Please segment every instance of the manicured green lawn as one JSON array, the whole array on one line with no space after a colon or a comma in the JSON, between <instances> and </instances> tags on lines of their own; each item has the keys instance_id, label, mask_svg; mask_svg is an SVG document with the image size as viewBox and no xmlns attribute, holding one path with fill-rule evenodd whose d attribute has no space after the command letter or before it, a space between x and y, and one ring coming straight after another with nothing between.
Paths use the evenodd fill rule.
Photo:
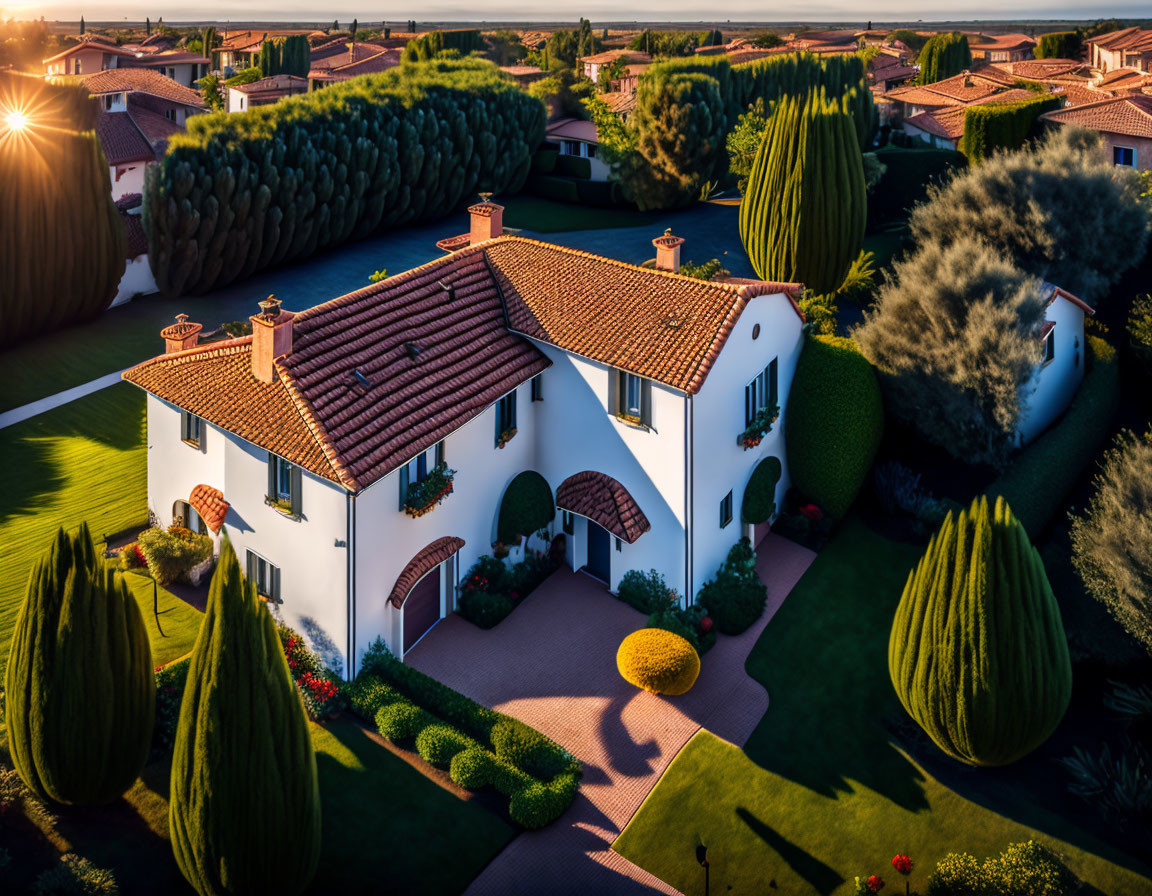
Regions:
<instances>
[{"instance_id":1,"label":"manicured green lawn","mask_svg":"<svg viewBox=\"0 0 1152 896\"><path fill-rule=\"evenodd\" d=\"M697 735L679 754L614 846L625 857L685 892L702 892L703 880L693 852L700 842L708 846L713 892L850 893L854 876L876 873L891 881L897 877L888 863L898 851L918 862L912 883L923 890L927 873L947 851L993 854L1011 842L1036 838L1063 854L1072 870L1108 896L1136 896L1152 892L1149 870L1130 858L1011 790L1011 772L971 771L960 777L969 785L963 795L950 789L896 747L882 721L896 703L887 675L886 654L890 621L907 574L921 549L889 541L851 519L813 564L766 629L747 661L747 672L767 688L771 705L743 751L705 731ZM1065 785L1054 768L1052 788Z\"/></svg>"},{"instance_id":2,"label":"manicured green lawn","mask_svg":"<svg viewBox=\"0 0 1152 896\"><path fill-rule=\"evenodd\" d=\"M0 431L0 577L0 671L6 664L11 633L23 597L29 572L59 526L70 528L86 520L97 541L147 521L143 392L127 383L101 391ZM158 592L164 638L156 631L151 579L131 574L127 579L137 597L153 639L154 660L160 665L190 651L198 630L200 613L161 588Z\"/></svg>"},{"instance_id":3,"label":"manicured green lawn","mask_svg":"<svg viewBox=\"0 0 1152 896\"><path fill-rule=\"evenodd\" d=\"M601 208L557 202L525 194L499 198L505 209L503 221L506 227L531 230L539 233L548 233L618 227L631 227L648 225L660 219L660 214L623 209Z\"/></svg>"}]
</instances>

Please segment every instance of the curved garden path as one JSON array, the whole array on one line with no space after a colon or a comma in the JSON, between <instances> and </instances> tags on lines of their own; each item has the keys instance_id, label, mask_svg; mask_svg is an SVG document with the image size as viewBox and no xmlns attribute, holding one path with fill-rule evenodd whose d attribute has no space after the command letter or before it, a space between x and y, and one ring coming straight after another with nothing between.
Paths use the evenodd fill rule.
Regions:
<instances>
[{"instance_id":1,"label":"curved garden path","mask_svg":"<svg viewBox=\"0 0 1152 896\"><path fill-rule=\"evenodd\" d=\"M645 625L645 616L608 594L598 582L568 570L558 571L495 629L483 631L454 614L439 623L406 658L414 666L480 702L527 722L572 751L584 764L584 779L575 803L561 819L542 831L522 833L490 863L466 891L471 896L502 894L676 893L672 888L612 851L611 845L683 745L702 727L740 746L745 742L768 708L768 694L743 671L746 657L776 610L814 559L815 553L771 534L761 545L756 566L768 588L768 609L754 626L738 637L722 637L704 658L699 679L689 694L674 698L659 697L630 687L616 672L615 653L624 636Z\"/></svg>"}]
</instances>

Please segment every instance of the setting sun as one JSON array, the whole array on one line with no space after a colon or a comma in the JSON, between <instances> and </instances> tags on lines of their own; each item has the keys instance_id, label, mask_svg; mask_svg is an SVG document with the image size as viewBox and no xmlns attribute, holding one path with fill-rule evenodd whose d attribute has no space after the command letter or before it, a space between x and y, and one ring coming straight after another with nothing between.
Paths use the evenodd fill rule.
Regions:
<instances>
[{"instance_id":1,"label":"setting sun","mask_svg":"<svg viewBox=\"0 0 1152 896\"><path fill-rule=\"evenodd\" d=\"M11 111L5 115L4 121L7 127L11 130L16 131L20 131L26 128L28 124L28 118L24 113L17 111Z\"/></svg>"}]
</instances>

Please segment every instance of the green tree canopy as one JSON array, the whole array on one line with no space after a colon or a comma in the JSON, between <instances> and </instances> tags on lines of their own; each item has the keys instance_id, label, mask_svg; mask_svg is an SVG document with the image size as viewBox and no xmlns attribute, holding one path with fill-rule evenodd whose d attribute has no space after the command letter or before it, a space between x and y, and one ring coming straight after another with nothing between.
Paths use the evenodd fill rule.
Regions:
<instances>
[{"instance_id":1,"label":"green tree canopy","mask_svg":"<svg viewBox=\"0 0 1152 896\"><path fill-rule=\"evenodd\" d=\"M555 517L555 507L551 490L546 480L537 472L529 470L517 475L508 486L502 498L498 516L497 537L502 544L514 544L520 536L527 536L548 526Z\"/></svg>"},{"instance_id":2,"label":"green tree canopy","mask_svg":"<svg viewBox=\"0 0 1152 896\"><path fill-rule=\"evenodd\" d=\"M920 68L918 79L920 84L931 84L954 76L972 68L972 58L967 36L958 32L948 32L933 35L922 47L918 56L918 64Z\"/></svg>"}]
</instances>

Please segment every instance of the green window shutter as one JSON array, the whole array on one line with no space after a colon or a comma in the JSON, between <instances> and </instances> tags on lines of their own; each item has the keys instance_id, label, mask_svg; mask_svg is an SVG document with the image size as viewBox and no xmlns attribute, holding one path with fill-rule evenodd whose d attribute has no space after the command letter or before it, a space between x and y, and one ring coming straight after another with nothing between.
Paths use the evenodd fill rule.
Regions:
<instances>
[{"instance_id":1,"label":"green window shutter","mask_svg":"<svg viewBox=\"0 0 1152 896\"><path fill-rule=\"evenodd\" d=\"M516 390L513 390L509 397L510 415L510 423L509 428L517 428L517 394Z\"/></svg>"},{"instance_id":2,"label":"green window shutter","mask_svg":"<svg viewBox=\"0 0 1152 896\"><path fill-rule=\"evenodd\" d=\"M767 369L768 391L769 391L768 400L769 406L778 405L779 401L778 386L778 359L774 358L770 363Z\"/></svg>"},{"instance_id":3,"label":"green window shutter","mask_svg":"<svg viewBox=\"0 0 1152 896\"><path fill-rule=\"evenodd\" d=\"M620 410L620 400L622 372L614 369L609 371L608 406L608 412L614 415L618 414Z\"/></svg>"},{"instance_id":4,"label":"green window shutter","mask_svg":"<svg viewBox=\"0 0 1152 896\"><path fill-rule=\"evenodd\" d=\"M280 587L280 568L272 565L271 570L272 583L270 583L272 592L270 596L274 601L278 602L281 600Z\"/></svg>"},{"instance_id":5,"label":"green window shutter","mask_svg":"<svg viewBox=\"0 0 1152 896\"><path fill-rule=\"evenodd\" d=\"M441 439L435 446L435 464L437 467L446 463L446 457L445 440Z\"/></svg>"},{"instance_id":6,"label":"green window shutter","mask_svg":"<svg viewBox=\"0 0 1152 896\"><path fill-rule=\"evenodd\" d=\"M409 475L408 466L406 463L399 471L399 510L403 511L405 508L409 484Z\"/></svg>"},{"instance_id":7,"label":"green window shutter","mask_svg":"<svg viewBox=\"0 0 1152 896\"><path fill-rule=\"evenodd\" d=\"M494 445L499 446L500 436L502 432L503 413L502 412L503 404L502 400L498 400L494 408L495 415L495 424Z\"/></svg>"},{"instance_id":8,"label":"green window shutter","mask_svg":"<svg viewBox=\"0 0 1152 896\"><path fill-rule=\"evenodd\" d=\"M294 465L291 467L290 486L290 491L291 513L295 516L301 516L302 496L302 472L299 466Z\"/></svg>"},{"instance_id":9,"label":"green window shutter","mask_svg":"<svg viewBox=\"0 0 1152 896\"><path fill-rule=\"evenodd\" d=\"M267 496L271 499L275 500L276 496L276 463L277 457L269 451L267 465Z\"/></svg>"},{"instance_id":10,"label":"green window shutter","mask_svg":"<svg viewBox=\"0 0 1152 896\"><path fill-rule=\"evenodd\" d=\"M652 385L650 380L641 379L641 421L643 425L651 427L652 423Z\"/></svg>"},{"instance_id":11,"label":"green window shutter","mask_svg":"<svg viewBox=\"0 0 1152 896\"><path fill-rule=\"evenodd\" d=\"M249 550L246 556L246 576L248 581L254 584L257 579L257 557Z\"/></svg>"}]
</instances>

